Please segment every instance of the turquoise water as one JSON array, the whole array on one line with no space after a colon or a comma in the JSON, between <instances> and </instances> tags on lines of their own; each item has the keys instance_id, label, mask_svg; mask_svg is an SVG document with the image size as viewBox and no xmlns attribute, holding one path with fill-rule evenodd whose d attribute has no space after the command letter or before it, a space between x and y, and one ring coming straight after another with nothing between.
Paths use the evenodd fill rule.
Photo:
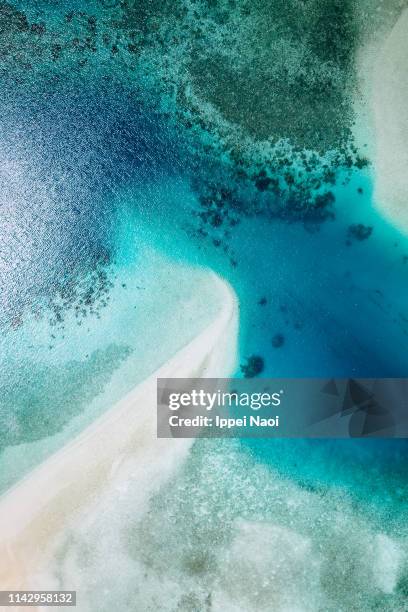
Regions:
<instances>
[{"instance_id":1,"label":"turquoise water","mask_svg":"<svg viewBox=\"0 0 408 612\"><path fill-rule=\"evenodd\" d=\"M408 293L408 240L375 211L372 194L375 168L339 170L334 188L334 218L308 220L262 214L252 204L253 192L234 179L226 153L213 160L202 145L212 145L212 138L170 112L168 98L161 98L151 83L152 75L129 65L112 64L113 52L98 48L95 54L66 56L60 68L49 55L39 60L34 75L25 72L26 56L12 60L19 66L4 77L1 110L0 220L1 384L0 490L4 491L54 450L58 449L202 329L217 311L208 269L229 280L240 301L240 360L259 354L264 360L263 376L305 376L406 377L408 370ZM83 590L82 610L112 610L119 596L125 610L284 610L403 610L408 590L406 440L275 440L271 441L198 441L182 469L153 497L147 509L136 511L139 493L131 484L102 501L99 519L67 536L52 570L57 587ZM219 191L230 187L234 197L203 225L202 199L214 183ZM29 20L48 19L48 27L62 28L66 10L62 2L56 12L46 1L28 9ZM360 241L349 229L358 223L373 228L370 237ZM278 335L284 341L276 348L272 340ZM87 59L80 71L76 62Z\"/></svg>"},{"instance_id":2,"label":"turquoise water","mask_svg":"<svg viewBox=\"0 0 408 612\"><path fill-rule=\"evenodd\" d=\"M183 227L183 218L175 225L173 216L162 246L182 261L201 261L229 280L240 298L240 351L242 364L250 354L262 355L266 364L262 376L320 376L405 377L408 366L407 341L408 321L406 316L408 303L405 285L408 271L405 255L408 250L408 240L374 210L370 173L355 173L350 183L335 190L338 207L336 220L326 223L314 234L295 224L254 218L244 220L234 231L228 244L237 261L237 267L230 266L229 255L217 251L211 243L177 240L178 227ZM388 532L406 531L407 494L406 474L406 440L355 440L337 441L251 440L239 442L244 453L250 452L255 462L269 466L307 490L326 491L337 490L355 500L360 512ZM348 243L348 227L362 221L374 229L368 241ZM274 349L271 340L277 333L284 336L284 346ZM185 195L182 199L189 211L194 205ZM261 298L266 298L266 304L260 304Z\"/></svg>"},{"instance_id":3,"label":"turquoise water","mask_svg":"<svg viewBox=\"0 0 408 612\"><path fill-rule=\"evenodd\" d=\"M3 226L3 245L6 256L2 270L4 308L2 312L5 320L0 338L1 393L0 402L1 433L0 442L0 492L4 491L32 468L73 437L160 366L211 322L221 306L211 273L196 263L177 261L159 247L161 241L156 229L148 222L148 207L169 203L168 186L173 184L176 195L178 182L163 172L163 181L150 183L141 177L132 187L133 202L112 193L93 200L109 217L105 227L86 210L78 211L86 218L75 228L75 219L68 222L67 233L79 252L73 254L54 238L39 246L40 255L33 247L24 263L29 271L18 265L20 252L7 252L7 243L18 234L21 241L30 240L30 215L40 225L50 225L53 231L52 209L41 220L29 209L10 226ZM59 268L60 259L78 256L79 271L65 276ZM93 253L102 250L109 254L108 264L94 262ZM96 239L89 252L81 253L80 243ZM39 261L42 246L48 249L48 260ZM87 207L87 201L76 200L74 207ZM58 217L58 228L61 233L66 219ZM61 215L68 215L70 202L62 207ZM55 291L55 277L62 280ZM16 202L22 209L26 202L19 202L17 193ZM88 222L85 239L82 226Z\"/></svg>"}]
</instances>

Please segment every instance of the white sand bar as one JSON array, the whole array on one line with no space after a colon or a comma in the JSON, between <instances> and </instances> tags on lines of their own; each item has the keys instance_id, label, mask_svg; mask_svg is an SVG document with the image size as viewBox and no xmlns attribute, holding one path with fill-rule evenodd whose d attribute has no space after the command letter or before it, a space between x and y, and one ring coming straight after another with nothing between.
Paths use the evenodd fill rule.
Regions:
<instances>
[{"instance_id":1,"label":"white sand bar","mask_svg":"<svg viewBox=\"0 0 408 612\"><path fill-rule=\"evenodd\" d=\"M376 169L375 199L379 208L394 224L405 232L408 232L408 8L401 15L394 27L383 42L377 57L374 68L372 96L376 147Z\"/></svg>"},{"instance_id":2,"label":"white sand bar","mask_svg":"<svg viewBox=\"0 0 408 612\"><path fill-rule=\"evenodd\" d=\"M33 584L33 576L38 575L49 558L53 544L58 536L85 505L96 502L119 468L130 459L138 468L135 480L141 483L141 499L149 495L149 489L156 490L161 480L174 471L187 454L192 440L156 439L156 379L160 377L221 377L230 375L236 366L237 352L238 306L236 297L229 285L214 275L214 292L221 296L222 307L215 319L209 326L150 377L138 386L77 437L35 469L0 499L0 589L43 589L42 584Z\"/></svg>"}]
</instances>

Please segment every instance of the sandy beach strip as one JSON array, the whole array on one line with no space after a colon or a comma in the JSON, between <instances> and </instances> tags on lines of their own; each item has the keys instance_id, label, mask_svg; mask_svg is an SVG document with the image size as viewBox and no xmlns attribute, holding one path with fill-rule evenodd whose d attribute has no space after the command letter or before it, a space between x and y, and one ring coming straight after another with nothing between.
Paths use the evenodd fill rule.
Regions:
<instances>
[{"instance_id":1,"label":"sandy beach strip","mask_svg":"<svg viewBox=\"0 0 408 612\"><path fill-rule=\"evenodd\" d=\"M237 298L228 284L214 275L214 291L221 295L222 307L214 321L192 341L147 379L140 384L77 437L35 469L0 498L0 590L27 589L43 589L42 584L32 584L33 577L47 561L55 538L85 504L95 501L114 476L117 469L130 457L137 462L143 484L142 496L149 495L145 477L156 460L167 468L159 471L164 479L187 456L192 440L156 439L156 378L183 377L221 377L230 375L236 367L237 351L238 309ZM150 483L153 490L158 487L160 478L156 469Z\"/></svg>"},{"instance_id":2,"label":"sandy beach strip","mask_svg":"<svg viewBox=\"0 0 408 612\"><path fill-rule=\"evenodd\" d=\"M373 65L371 96L371 105L373 114L375 146L375 201L378 208L393 224L404 232L408 233L408 67L408 9L405 9L392 29L378 46Z\"/></svg>"}]
</instances>

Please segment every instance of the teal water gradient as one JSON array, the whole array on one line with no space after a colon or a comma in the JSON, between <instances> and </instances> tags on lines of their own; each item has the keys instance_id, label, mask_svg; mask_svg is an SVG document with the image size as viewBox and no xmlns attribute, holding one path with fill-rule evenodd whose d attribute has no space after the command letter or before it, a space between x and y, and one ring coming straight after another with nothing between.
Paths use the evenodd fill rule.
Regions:
<instances>
[{"instance_id":1,"label":"teal water gradient","mask_svg":"<svg viewBox=\"0 0 408 612\"><path fill-rule=\"evenodd\" d=\"M189 133L161 108L148 86L149 78L133 72L116 75L108 52L88 62L84 72L73 70L65 78L51 79L48 55L32 79L5 82L2 101L1 204L6 213L1 220L1 402L0 486L4 491L48 455L70 439L195 334L217 311L205 269L212 269L230 282L240 301L240 360L256 354L264 358L264 376L407 376L408 296L408 241L374 209L372 193L375 169L355 170L346 185L340 176L334 191L336 219L313 225L242 214L238 224L206 236L197 231L198 192L194 185L197 171L211 179L213 168L200 155L195 132ZM59 586L68 588L74 579L89 601L88 610L112 610L119 595L125 610L230 610L404 610L408 587L406 441L379 440L325 441L197 441L183 469L154 498L145 514L136 513L138 493L131 488L101 514L98 523L75 534L73 548L62 549L55 572ZM374 229L367 240L350 239L349 226L361 223ZM61 28L62 13L52 13L56 26ZM277 348L272 341L278 333L285 339Z\"/></svg>"}]
</instances>

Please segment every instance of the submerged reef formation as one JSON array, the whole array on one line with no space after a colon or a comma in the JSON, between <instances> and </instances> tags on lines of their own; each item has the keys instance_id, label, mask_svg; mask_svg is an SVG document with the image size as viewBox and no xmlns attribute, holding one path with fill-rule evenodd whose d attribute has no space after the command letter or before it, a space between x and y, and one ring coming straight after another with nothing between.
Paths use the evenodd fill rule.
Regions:
<instances>
[{"instance_id":1,"label":"submerged reef formation","mask_svg":"<svg viewBox=\"0 0 408 612\"><path fill-rule=\"evenodd\" d=\"M264 369L264 360L261 356L257 355L253 355L248 358L246 363L240 366L241 372L245 378L252 378L260 374Z\"/></svg>"},{"instance_id":2,"label":"submerged reef formation","mask_svg":"<svg viewBox=\"0 0 408 612\"><path fill-rule=\"evenodd\" d=\"M190 234L227 253L232 267L237 267L237 255L227 247L232 230L244 216L259 215L304 223L310 230L336 215L336 185L346 182L354 169L360 170L370 163L363 151L357 147L353 134L355 100L358 96L355 55L367 29L367 18L374 31L383 17L401 9L397 0L390 2L385 9L378 0L317 0L303 1L223 0L94 0L75 7L37 2L26 4L0 1L0 81L4 90L3 113L24 116L17 128L25 139L30 128L30 145L44 158L43 142L55 141L47 160L53 180L47 187L47 196L58 202L70 201L73 227L78 228L82 215L82 202L103 198L101 184L112 195L116 178L134 180L142 156L149 160L148 148L163 147L162 161L168 172L176 172L182 160L183 173L196 197L190 213ZM78 300L73 299L74 275L68 272L66 284L61 275L46 288L57 304L53 320L61 316L60 300L80 314L87 304L94 311L88 285ZM139 114L142 107L173 131L172 149L152 133L143 133L146 117L132 123L132 113ZM34 113L30 127L23 124L32 99L44 101L37 114L49 114L50 124L59 125L60 134L43 134L44 126ZM106 253L105 261L88 253L86 264L99 279L101 268L115 259L103 235L97 248ZM108 116L105 108L98 109L94 99L81 102L72 92L87 92L91 89L102 98L108 94L118 107ZM23 312L19 308L7 318L10 327L18 325ZM80 137L83 124L89 127L87 137ZM359 240L362 233L352 231L349 238ZM71 194L63 193L70 181L74 186ZM66 109L56 98L66 100ZM89 109L94 109L92 121L89 117ZM98 112L105 118L98 123Z\"/></svg>"},{"instance_id":3,"label":"submerged reef formation","mask_svg":"<svg viewBox=\"0 0 408 612\"><path fill-rule=\"evenodd\" d=\"M276 333L272 339L272 346L275 348L280 348L284 345L285 341L285 338L283 334L281 333Z\"/></svg>"},{"instance_id":4,"label":"submerged reef formation","mask_svg":"<svg viewBox=\"0 0 408 612\"><path fill-rule=\"evenodd\" d=\"M365 225L360 223L358 224L354 224L350 225L348 232L350 238L360 241L366 240L372 234L373 228L369 226L365 226Z\"/></svg>"},{"instance_id":5,"label":"submerged reef formation","mask_svg":"<svg viewBox=\"0 0 408 612\"><path fill-rule=\"evenodd\" d=\"M353 143L353 100L355 93L354 56L359 34L358 10L353 0L316 0L306 3L297 1L268 3L261 0L177 0L170 2L123 0L119 2L89 2L85 9L61 12L57 17L41 8L28 15L3 2L0 14L0 29L7 32L0 52L3 75L13 62L14 79L21 79L24 71L57 79L66 79L66 67L86 80L91 72L103 78L120 73L128 86L153 91L157 110L175 119L191 137L192 177L205 214L209 200L219 193L226 208L241 212L283 216L292 219L321 220L333 216L334 196L331 189L340 173L369 163ZM209 223L222 223L213 216ZM225 189L235 183L236 190Z\"/></svg>"},{"instance_id":6,"label":"submerged reef formation","mask_svg":"<svg viewBox=\"0 0 408 612\"><path fill-rule=\"evenodd\" d=\"M317 222L332 217L335 198L332 188L340 174L369 163L354 145L352 132L355 85L353 62L358 33L356 11L353 2L276 2L272 3L223 0L203 2L179 2L173 3L149 3L149 9L140 7L145 3L123 3L125 37L137 38L139 63L151 75L155 75L166 110L175 114L179 122L192 132L200 147L200 162L195 170L193 184L203 210L200 216L203 225L219 227L230 214L261 214ZM203 168L203 157L208 159Z\"/></svg>"},{"instance_id":7,"label":"submerged reef formation","mask_svg":"<svg viewBox=\"0 0 408 612\"><path fill-rule=\"evenodd\" d=\"M0 385L0 452L6 447L36 441L59 432L76 416L80 414L92 398L106 386L113 372L132 352L130 347L111 344L105 349L95 350L86 361L73 360L57 367L48 366L43 364L34 365L30 362L24 363L19 362L2 365L4 382ZM24 409L14 411L10 411L10 406L30 406L30 419Z\"/></svg>"}]
</instances>

